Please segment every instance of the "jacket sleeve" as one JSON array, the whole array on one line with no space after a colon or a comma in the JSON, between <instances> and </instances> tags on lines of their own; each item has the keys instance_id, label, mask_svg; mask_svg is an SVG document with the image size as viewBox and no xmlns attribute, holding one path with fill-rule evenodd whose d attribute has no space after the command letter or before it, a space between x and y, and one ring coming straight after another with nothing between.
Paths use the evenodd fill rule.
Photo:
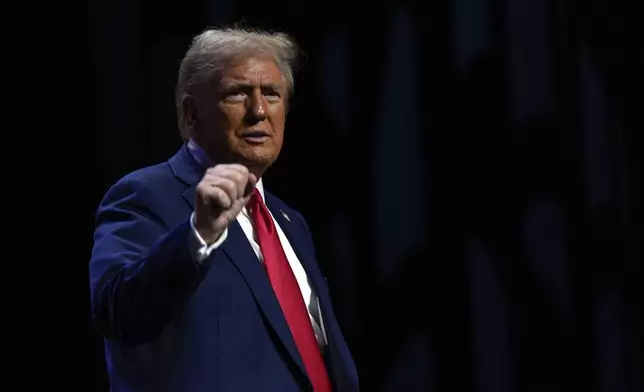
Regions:
<instances>
[{"instance_id":1,"label":"jacket sleeve","mask_svg":"<svg viewBox=\"0 0 644 392\"><path fill-rule=\"evenodd\" d=\"M94 244L89 265L92 319L95 327L104 337L126 345L136 345L146 343L154 339L173 318L177 317L200 283L205 273L204 267L197 263L191 255L189 244L191 229L189 219L173 228L168 228L154 211L154 197L141 181L121 180L106 193L97 210Z\"/></svg>"}]
</instances>

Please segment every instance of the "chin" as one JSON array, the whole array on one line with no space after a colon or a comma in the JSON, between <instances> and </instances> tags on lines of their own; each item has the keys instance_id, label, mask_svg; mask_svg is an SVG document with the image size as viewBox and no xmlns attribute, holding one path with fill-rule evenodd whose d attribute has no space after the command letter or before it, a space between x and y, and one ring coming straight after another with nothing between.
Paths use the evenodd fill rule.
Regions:
<instances>
[{"instance_id":1,"label":"chin","mask_svg":"<svg viewBox=\"0 0 644 392\"><path fill-rule=\"evenodd\" d=\"M248 167L258 171L262 172L267 169L277 160L278 154L271 149L267 151L269 149L259 148L254 148L249 151L244 151L240 156L242 163Z\"/></svg>"}]
</instances>

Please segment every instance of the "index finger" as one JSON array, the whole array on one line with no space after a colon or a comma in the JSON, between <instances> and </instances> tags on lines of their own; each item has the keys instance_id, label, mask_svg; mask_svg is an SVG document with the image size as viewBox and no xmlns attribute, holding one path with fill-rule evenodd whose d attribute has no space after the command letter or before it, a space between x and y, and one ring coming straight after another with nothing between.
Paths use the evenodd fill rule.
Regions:
<instances>
[{"instance_id":1,"label":"index finger","mask_svg":"<svg viewBox=\"0 0 644 392\"><path fill-rule=\"evenodd\" d=\"M232 164L227 165L228 168L234 170L243 174L246 176L249 174L249 169L245 166L241 164L234 163Z\"/></svg>"}]
</instances>

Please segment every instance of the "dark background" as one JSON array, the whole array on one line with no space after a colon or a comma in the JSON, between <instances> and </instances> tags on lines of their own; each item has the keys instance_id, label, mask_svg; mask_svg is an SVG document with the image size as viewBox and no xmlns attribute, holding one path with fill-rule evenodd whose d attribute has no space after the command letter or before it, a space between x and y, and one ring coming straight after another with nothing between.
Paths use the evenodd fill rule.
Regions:
<instances>
[{"instance_id":1,"label":"dark background","mask_svg":"<svg viewBox=\"0 0 644 392\"><path fill-rule=\"evenodd\" d=\"M296 76L296 88L283 155L265 179L268 187L308 219L337 308L337 315L354 354L364 391L545 391L632 392L644 390L642 344L641 257L642 194L641 190L642 74L641 16L634 1L485 0L352 2L333 0L327 2L202 0L166 1L96 0L57 11L57 28L45 32L55 48L49 78L53 85L47 104L52 113L50 167L61 191L49 197L51 220L60 224L44 236L51 252L65 261L41 266L47 290L37 311L48 315L40 332L53 349L30 364L53 386L68 386L67 390L108 391L101 340L90 324L88 270L95 208L109 185L131 170L165 160L180 147L172 96L178 65L193 36L209 26L244 21L247 25L286 30L298 40L307 60Z\"/></svg>"}]
</instances>

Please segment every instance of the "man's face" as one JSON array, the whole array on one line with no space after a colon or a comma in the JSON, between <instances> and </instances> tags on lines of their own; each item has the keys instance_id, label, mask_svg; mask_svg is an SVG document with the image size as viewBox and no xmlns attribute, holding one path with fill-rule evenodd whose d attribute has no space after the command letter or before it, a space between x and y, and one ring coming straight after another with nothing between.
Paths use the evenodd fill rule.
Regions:
<instances>
[{"instance_id":1,"label":"man's face","mask_svg":"<svg viewBox=\"0 0 644 392\"><path fill-rule=\"evenodd\" d=\"M194 139L216 163L227 163L232 162L244 164L259 176L278 158L283 142L287 101L287 90L280 71L273 59L262 57L246 57L231 62L218 75L212 87L203 93L195 103L193 134Z\"/></svg>"}]
</instances>

